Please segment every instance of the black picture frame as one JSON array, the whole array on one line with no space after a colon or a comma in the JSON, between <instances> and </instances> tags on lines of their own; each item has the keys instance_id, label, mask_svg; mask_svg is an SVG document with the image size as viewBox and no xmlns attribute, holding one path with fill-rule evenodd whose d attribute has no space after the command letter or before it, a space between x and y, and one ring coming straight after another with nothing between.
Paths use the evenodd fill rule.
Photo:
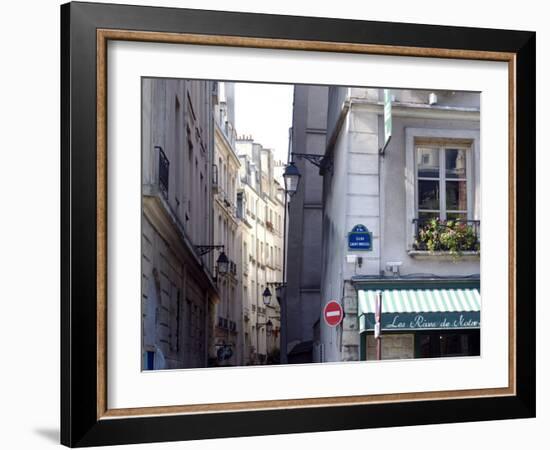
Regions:
<instances>
[{"instance_id":1,"label":"black picture frame","mask_svg":"<svg viewBox=\"0 0 550 450\"><path fill-rule=\"evenodd\" d=\"M271 15L77 2L61 5L61 335L61 444L73 447L321 431L534 417L535 411L535 55L535 32ZM118 418L114 419L98 418L97 366L98 362L97 303L97 134L97 81L96 77L97 29L134 30L163 33L187 33L307 41L314 41L512 53L516 55L515 94L516 226L515 268L516 272L516 394L510 396L332 406L200 414L183 414Z\"/></svg>"}]
</instances>

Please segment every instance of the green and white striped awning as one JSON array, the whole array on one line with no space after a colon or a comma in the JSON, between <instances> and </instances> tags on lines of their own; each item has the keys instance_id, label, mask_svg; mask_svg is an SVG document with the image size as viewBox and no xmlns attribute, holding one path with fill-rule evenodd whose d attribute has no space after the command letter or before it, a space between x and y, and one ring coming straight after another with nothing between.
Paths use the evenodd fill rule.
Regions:
<instances>
[{"instance_id":1,"label":"green and white striped awning","mask_svg":"<svg viewBox=\"0 0 550 450\"><path fill-rule=\"evenodd\" d=\"M383 313L414 312L449 312L472 311L480 311L481 303L479 289L387 289L382 291L382 309ZM376 306L376 291L372 290L359 290L359 314L374 313Z\"/></svg>"},{"instance_id":2,"label":"green and white striped awning","mask_svg":"<svg viewBox=\"0 0 550 450\"><path fill-rule=\"evenodd\" d=\"M479 328L481 303L479 289L473 288L463 289L382 289L382 329L392 330L463 328ZM361 332L374 329L374 315L376 308L376 290L358 290L358 311Z\"/></svg>"}]
</instances>

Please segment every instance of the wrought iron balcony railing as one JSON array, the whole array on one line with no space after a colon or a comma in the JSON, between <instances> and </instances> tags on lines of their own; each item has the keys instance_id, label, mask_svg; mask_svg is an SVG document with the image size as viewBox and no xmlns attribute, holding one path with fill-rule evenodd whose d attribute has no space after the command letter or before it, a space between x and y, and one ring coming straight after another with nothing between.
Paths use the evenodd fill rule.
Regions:
<instances>
[{"instance_id":1,"label":"wrought iron balcony railing","mask_svg":"<svg viewBox=\"0 0 550 450\"><path fill-rule=\"evenodd\" d=\"M157 158L158 176L158 184L159 190L166 199L168 197L169 181L169 161L165 154L161 146L155 146L154 148L157 154L158 154Z\"/></svg>"}]
</instances>

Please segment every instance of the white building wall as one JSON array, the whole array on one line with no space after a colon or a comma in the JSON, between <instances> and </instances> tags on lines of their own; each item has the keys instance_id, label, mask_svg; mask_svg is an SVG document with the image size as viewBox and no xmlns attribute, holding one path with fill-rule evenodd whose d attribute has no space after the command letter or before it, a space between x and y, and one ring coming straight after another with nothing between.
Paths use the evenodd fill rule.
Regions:
<instances>
[{"instance_id":1,"label":"white building wall","mask_svg":"<svg viewBox=\"0 0 550 450\"><path fill-rule=\"evenodd\" d=\"M338 300L344 307L346 299L350 294L344 286L344 280L348 280L355 275L378 275L380 271L380 201L378 153L378 122L376 114L362 114L352 105L344 121L333 150L333 173L329 176L325 175L324 217L323 230L324 263L322 281L322 306L332 300ZM354 322L355 318L348 309L348 315L342 327L334 328L328 326L321 316L320 325L321 340L324 344L324 355L327 361L340 361L342 357L342 338L351 345L358 345L358 336ZM373 252L347 251L347 241L348 233L356 224L364 224L373 234ZM356 255L363 259L361 264L348 262L347 255ZM352 353L349 359L356 359Z\"/></svg>"},{"instance_id":2,"label":"white building wall","mask_svg":"<svg viewBox=\"0 0 550 450\"><path fill-rule=\"evenodd\" d=\"M325 177L324 194L323 241L323 261L321 282L320 340L324 347L324 361L339 361L338 342L341 336L341 330L327 326L322 316L322 311L325 305L331 300L340 300L342 296L342 285L344 274L344 268L345 248L343 244L346 236L345 232L346 220L349 199L347 195L348 180L347 182L348 162L346 157L349 141L347 133L342 133L336 142L333 154L333 170L331 175ZM349 124L347 119L343 126L347 129ZM327 197L326 192L332 193Z\"/></svg>"},{"instance_id":3,"label":"white building wall","mask_svg":"<svg viewBox=\"0 0 550 450\"><path fill-rule=\"evenodd\" d=\"M479 139L479 96L468 93L439 93L441 101L445 101L445 108L426 109L427 93L414 91L395 91L397 103L394 107L392 139L383 157L378 154L384 140L383 119L379 89L361 89L331 88L328 114L327 151L326 155L333 158L332 173L324 172L323 206L322 307L330 300L340 301L345 311L345 318L341 327L329 328L320 316L320 341L323 345L323 361L357 360L359 356L359 341L356 291L350 280L355 276L380 276L386 268L386 262L402 261L401 274L432 274L439 277L479 274L479 255L463 255L459 258L446 255L421 255L411 252L414 211L415 167L410 161L413 150L406 142L407 130L416 129L427 130L419 134L471 139L473 152L471 170L472 188L469 193L473 206L471 219L480 220ZM373 250L369 252L347 251L347 237L352 228L359 224L365 225L373 234ZM346 262L349 254L362 258L362 263ZM413 205L413 210L408 212L408 205Z\"/></svg>"},{"instance_id":4,"label":"white building wall","mask_svg":"<svg viewBox=\"0 0 550 450\"><path fill-rule=\"evenodd\" d=\"M413 158L414 146L406 141L407 130L412 130L422 136L461 137L471 139L473 143L472 189L469 193L472 203L471 220L481 220L480 194L481 188L479 166L480 156L479 139L479 120L458 120L449 115L449 119L428 119L398 116L393 118L394 128L391 146L381 160L382 173L381 180L381 205L384 210L382 228L385 234L381 242L382 256L381 270L385 268L386 262L399 261L403 263L400 269L401 274L416 273L434 274L439 276L479 274L480 261L478 254L470 257L463 256L458 260L452 257L421 255L413 257L409 255L413 238L412 220L415 216L415 201L414 196L415 184L414 167ZM380 126L382 129L382 119L380 118Z\"/></svg>"}]
</instances>

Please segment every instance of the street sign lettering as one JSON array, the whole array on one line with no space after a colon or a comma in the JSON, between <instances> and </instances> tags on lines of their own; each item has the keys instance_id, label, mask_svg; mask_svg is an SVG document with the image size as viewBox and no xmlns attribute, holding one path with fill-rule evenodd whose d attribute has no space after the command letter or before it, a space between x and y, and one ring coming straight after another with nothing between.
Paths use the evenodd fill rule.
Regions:
<instances>
[{"instance_id":1,"label":"street sign lettering","mask_svg":"<svg viewBox=\"0 0 550 450\"><path fill-rule=\"evenodd\" d=\"M360 224L353 227L352 231L348 235L348 250L367 251L372 251L372 234L364 225L360 225Z\"/></svg>"}]
</instances>

